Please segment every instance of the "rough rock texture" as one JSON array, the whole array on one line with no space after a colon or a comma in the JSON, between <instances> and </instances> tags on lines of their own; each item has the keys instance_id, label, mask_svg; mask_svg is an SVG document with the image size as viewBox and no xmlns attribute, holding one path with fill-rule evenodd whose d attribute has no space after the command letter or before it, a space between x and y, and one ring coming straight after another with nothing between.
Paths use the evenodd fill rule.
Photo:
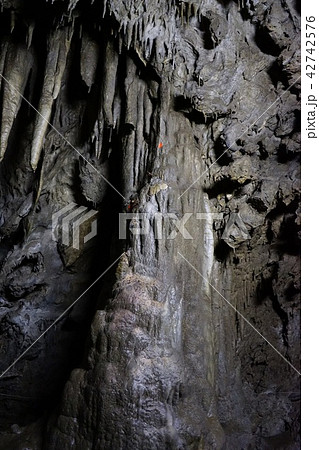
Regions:
<instances>
[{"instance_id":1,"label":"rough rock texture","mask_svg":"<svg viewBox=\"0 0 319 450\"><path fill-rule=\"evenodd\" d=\"M1 373L0 377L1 449L249 449L299 449L300 289L299 258L300 199L299 172L300 131L299 126L299 8L293 0L120 1L77 0L38 2L32 7L19 0L2 0L0 18L1 44L0 249L0 295ZM52 216L73 202L98 213L98 236L84 244L83 238L91 229L91 222L80 227L80 249L69 246L53 228ZM149 233L139 235L137 216L127 224L127 239L119 239L118 216L122 212L142 213ZM10 369L6 370L49 326L53 326ZM82 293L86 293L58 322L54 322ZM117 263L86 292L89 287L116 259ZM184 220L186 231L183 237L176 219Z\"/></svg>"}]
</instances>

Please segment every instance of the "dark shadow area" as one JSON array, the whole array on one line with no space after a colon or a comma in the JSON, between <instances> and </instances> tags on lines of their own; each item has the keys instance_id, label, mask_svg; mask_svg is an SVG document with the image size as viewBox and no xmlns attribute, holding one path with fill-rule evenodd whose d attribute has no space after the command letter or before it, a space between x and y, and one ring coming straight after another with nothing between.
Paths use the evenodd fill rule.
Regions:
<instances>
[{"instance_id":1,"label":"dark shadow area","mask_svg":"<svg viewBox=\"0 0 319 450\"><path fill-rule=\"evenodd\" d=\"M227 145L225 141L222 137L223 136L220 136L215 140L214 145L215 156L219 166L228 166L233 160L230 149L227 148Z\"/></svg>"},{"instance_id":2,"label":"dark shadow area","mask_svg":"<svg viewBox=\"0 0 319 450\"><path fill-rule=\"evenodd\" d=\"M219 262L225 262L232 250L222 239L220 239L215 246L214 251L214 255Z\"/></svg>"},{"instance_id":3,"label":"dark shadow area","mask_svg":"<svg viewBox=\"0 0 319 450\"><path fill-rule=\"evenodd\" d=\"M300 154L296 152L292 151L289 150L286 145L281 143L278 148L277 153L277 159L279 163L284 164L295 159L300 156Z\"/></svg>"},{"instance_id":4,"label":"dark shadow area","mask_svg":"<svg viewBox=\"0 0 319 450\"><path fill-rule=\"evenodd\" d=\"M272 38L269 32L266 28L262 26L258 26L256 31L255 38L255 42L262 52L273 56L279 56L281 51L281 49Z\"/></svg>"},{"instance_id":5,"label":"dark shadow area","mask_svg":"<svg viewBox=\"0 0 319 450\"><path fill-rule=\"evenodd\" d=\"M268 208L267 207L261 199L254 197L253 198L249 198L247 201L247 203L251 204L254 209L260 213L266 212Z\"/></svg>"},{"instance_id":6,"label":"dark shadow area","mask_svg":"<svg viewBox=\"0 0 319 450\"><path fill-rule=\"evenodd\" d=\"M272 275L270 277L264 278L261 274L261 280L258 285L257 287L256 294L256 303L257 305L261 305L267 298L272 298L274 294L273 295L273 290L272 283L275 276L276 276L277 267L278 266L274 267L272 271Z\"/></svg>"},{"instance_id":7,"label":"dark shadow area","mask_svg":"<svg viewBox=\"0 0 319 450\"><path fill-rule=\"evenodd\" d=\"M233 0L217 0L217 2L225 6L229 5Z\"/></svg>"},{"instance_id":8,"label":"dark shadow area","mask_svg":"<svg viewBox=\"0 0 319 450\"><path fill-rule=\"evenodd\" d=\"M16 172L16 168L17 164L21 164L25 161L29 162L29 154L26 154L26 148L29 144L32 119L36 114L32 111L30 115L30 109L28 105L25 101L22 101L17 115L13 123L9 137L6 150L3 161L1 162L0 175L0 180L3 184L3 190L10 189L10 185L15 182L19 185L19 173ZM35 183L36 177L31 168L25 170L24 178L25 188L28 193L33 191ZM1 94L1 104L3 99L3 87L2 85ZM2 113L0 109L0 122L2 119Z\"/></svg>"},{"instance_id":9,"label":"dark shadow area","mask_svg":"<svg viewBox=\"0 0 319 450\"><path fill-rule=\"evenodd\" d=\"M289 82L287 74L282 69L281 63L278 62L278 60L275 60L270 67L267 72L271 79L274 86L277 88L278 83L281 82L285 87L289 87Z\"/></svg>"},{"instance_id":10,"label":"dark shadow area","mask_svg":"<svg viewBox=\"0 0 319 450\"><path fill-rule=\"evenodd\" d=\"M203 15L200 16L199 28L202 33L203 47L207 50L212 50L220 43L217 41L215 42L212 38L212 33L210 29L211 25L211 23L209 19Z\"/></svg>"},{"instance_id":11,"label":"dark shadow area","mask_svg":"<svg viewBox=\"0 0 319 450\"><path fill-rule=\"evenodd\" d=\"M104 304L111 295L115 277L113 267L42 337L0 381L1 419L0 428L4 429L14 423L24 426L44 416L48 410L52 411L60 400L63 390L72 370L83 365L90 327L98 302ZM23 342L16 341L14 349L18 358L38 336L31 324L29 333L27 318L24 330L19 330L21 324L12 313L20 304L21 314L26 306L33 305L36 310L40 308L51 313L39 325L40 334L46 330L84 290L90 286L122 252L123 245L118 239L118 213L123 209L123 200L113 189L106 186L104 199L99 206L98 233L78 259L66 268L63 275L83 274L84 280L74 278L74 285L69 281L61 280L62 287L58 298L47 300L47 284L54 283L47 272L47 283L37 282L21 291L6 282L0 289L0 304L2 311L0 333L3 342L10 343L14 337L23 333ZM22 186L17 191L22 197L30 193L35 197L38 186L43 159L41 158L35 173L29 168L30 146L33 132L32 125L37 113L23 100L12 128L5 157L0 170L1 194L7 196L7 202L12 200L12 185ZM47 51L48 33L53 27L55 18L62 16L66 3L61 1L50 2L34 1L17 10L15 27L10 37L14 43L24 42L28 23L34 20L35 25L32 43L35 54L35 63L25 89L25 96L37 108L41 96ZM65 86L67 105L81 103L87 105L87 113L83 124L77 122L79 142L71 144L77 145L88 141L100 106L98 90L94 85L90 94L79 74L80 39L74 38L67 62L70 66ZM28 215L17 221L16 229L5 223L1 230L3 234L0 245L0 270L13 248L27 244ZM109 181L121 192L122 153L116 150L121 148L120 137L107 131L104 155L112 147L112 151L108 158L110 169ZM31 254L17 261L12 276L19 278L19 271L28 271L35 279L40 264ZM90 2L79 2L87 11L81 15L88 24L101 21L101 2L98 8ZM43 191L35 212L40 214L42 202L49 201L50 183L56 174L49 171L45 175ZM75 201L90 208L96 209L96 205L85 200L81 194L78 173L74 169L75 191ZM0 35L10 34L10 12L6 9L0 16ZM65 149L61 147L56 152L62 161L61 171L66 157L74 151L74 167L80 158L70 146ZM96 86L100 85L102 68L98 65ZM2 371L14 361L2 361ZM80 31L75 22L74 37ZM16 171L19 166L26 167L23 171ZM98 297L103 290L103 298ZM68 288L73 293L68 295ZM23 314L18 319L23 320Z\"/></svg>"},{"instance_id":12,"label":"dark shadow area","mask_svg":"<svg viewBox=\"0 0 319 450\"><path fill-rule=\"evenodd\" d=\"M272 240L275 238L271 229L268 229L267 234L267 238L271 240L274 247L279 253L298 256L300 254L301 246L299 234L300 234L300 225L296 221L297 217L296 212L299 206L299 199L295 198L289 205L286 205L282 202L278 202L277 206L269 213L266 217L270 222L283 215L283 219L281 223L279 233L275 241Z\"/></svg>"},{"instance_id":13,"label":"dark shadow area","mask_svg":"<svg viewBox=\"0 0 319 450\"><path fill-rule=\"evenodd\" d=\"M264 145L260 140L257 144L258 144L259 148L258 150L259 154L259 159L262 160L266 160L269 156L269 154L266 149Z\"/></svg>"},{"instance_id":14,"label":"dark shadow area","mask_svg":"<svg viewBox=\"0 0 319 450\"><path fill-rule=\"evenodd\" d=\"M288 286L284 292L285 295L285 299L288 301L293 301L295 296L300 294L300 289L296 288L293 282L293 281L290 282Z\"/></svg>"},{"instance_id":15,"label":"dark shadow area","mask_svg":"<svg viewBox=\"0 0 319 450\"><path fill-rule=\"evenodd\" d=\"M301 132L301 111L300 109L296 109L294 110L295 118L293 130L294 133L299 132Z\"/></svg>"},{"instance_id":16,"label":"dark shadow area","mask_svg":"<svg viewBox=\"0 0 319 450\"><path fill-rule=\"evenodd\" d=\"M236 180L232 180L228 178L224 178L214 184L211 188L203 190L208 194L209 199L216 198L218 194L239 194L240 190L244 185L248 183L248 180L245 184L241 184Z\"/></svg>"},{"instance_id":17,"label":"dark shadow area","mask_svg":"<svg viewBox=\"0 0 319 450\"><path fill-rule=\"evenodd\" d=\"M299 236L300 226L296 222L296 214L290 214L286 215L281 225L280 229L279 238L278 236L279 243L277 244L278 250L284 253L291 255L300 255L301 248L301 244Z\"/></svg>"},{"instance_id":18,"label":"dark shadow area","mask_svg":"<svg viewBox=\"0 0 319 450\"><path fill-rule=\"evenodd\" d=\"M261 305L265 301L268 299L271 301L273 309L279 317L281 321L282 325L282 338L285 345L288 346L288 338L287 334L288 324L288 315L285 310L281 306L277 296L274 292L273 287L273 283L277 278L278 268L278 264L274 264L271 268L271 274L265 278L261 274L261 280L257 286L256 295L255 300L257 305Z\"/></svg>"},{"instance_id":19,"label":"dark shadow area","mask_svg":"<svg viewBox=\"0 0 319 450\"><path fill-rule=\"evenodd\" d=\"M210 116L206 116L201 112L195 109L190 100L190 99L186 98L182 96L179 96L174 98L174 110L182 113L188 118L190 122L197 124L208 124L213 123L214 119Z\"/></svg>"},{"instance_id":20,"label":"dark shadow area","mask_svg":"<svg viewBox=\"0 0 319 450\"><path fill-rule=\"evenodd\" d=\"M126 52L132 60L133 60L139 74L139 77L145 80L153 80L157 82L158 83L160 83L161 79L161 78L160 74L156 71L154 67L149 64L144 65L143 63L134 50L130 49L129 50L125 49L124 53L123 51L123 56ZM125 72L123 73L120 72L120 76L125 76Z\"/></svg>"},{"instance_id":21,"label":"dark shadow area","mask_svg":"<svg viewBox=\"0 0 319 450\"><path fill-rule=\"evenodd\" d=\"M301 14L301 0L294 0L294 6L299 15Z\"/></svg>"},{"instance_id":22,"label":"dark shadow area","mask_svg":"<svg viewBox=\"0 0 319 450\"><path fill-rule=\"evenodd\" d=\"M295 214L295 213L298 208L300 199L297 195L293 201L292 201L287 205L281 200L278 201L276 207L269 212L266 217L267 219L271 221L277 218L281 215L286 214Z\"/></svg>"}]
</instances>

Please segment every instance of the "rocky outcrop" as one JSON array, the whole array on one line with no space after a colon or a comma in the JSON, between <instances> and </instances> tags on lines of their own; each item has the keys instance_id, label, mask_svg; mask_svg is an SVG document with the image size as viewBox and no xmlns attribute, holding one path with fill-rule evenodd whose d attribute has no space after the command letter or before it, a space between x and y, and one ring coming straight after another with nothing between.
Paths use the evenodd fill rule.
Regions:
<instances>
[{"instance_id":1,"label":"rocky outcrop","mask_svg":"<svg viewBox=\"0 0 319 450\"><path fill-rule=\"evenodd\" d=\"M38 7L26 9L23 1L2 1L0 80L2 94L0 187L1 349L2 371L0 386L3 448L96 449L236 449L299 448L299 315L300 141L299 118L299 14L293 1L169 1L39 2ZM78 231L79 247L70 241L71 214L73 238ZM63 234L55 225L64 217ZM92 238L97 217L97 235Z\"/></svg>"}]
</instances>

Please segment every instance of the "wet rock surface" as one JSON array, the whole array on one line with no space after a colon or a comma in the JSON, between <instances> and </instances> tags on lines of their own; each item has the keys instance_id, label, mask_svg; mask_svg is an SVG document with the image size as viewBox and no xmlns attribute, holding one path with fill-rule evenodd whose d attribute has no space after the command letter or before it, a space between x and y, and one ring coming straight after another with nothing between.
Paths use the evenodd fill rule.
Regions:
<instances>
[{"instance_id":1,"label":"wet rock surface","mask_svg":"<svg viewBox=\"0 0 319 450\"><path fill-rule=\"evenodd\" d=\"M1 1L1 33L0 274L1 429L0 448L27 449L300 449L299 431L300 305L299 237L300 225L300 148L299 11L294 1L131 1L40 1L32 8L18 1ZM123 228L126 239L119 239L119 213L131 213ZM70 227L71 219L60 222L72 213L79 226ZM148 233L140 234L141 217ZM79 247L73 245L78 230ZM53 227L56 216L61 228ZM90 221L82 218L91 211Z\"/></svg>"}]
</instances>

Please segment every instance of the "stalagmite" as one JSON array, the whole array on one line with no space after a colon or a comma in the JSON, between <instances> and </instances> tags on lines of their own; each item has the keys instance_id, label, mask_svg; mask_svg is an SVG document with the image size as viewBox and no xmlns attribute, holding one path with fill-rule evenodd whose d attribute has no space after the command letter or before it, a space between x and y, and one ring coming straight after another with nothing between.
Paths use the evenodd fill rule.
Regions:
<instances>
[{"instance_id":1,"label":"stalagmite","mask_svg":"<svg viewBox=\"0 0 319 450\"><path fill-rule=\"evenodd\" d=\"M114 44L113 41L109 40L106 45L104 64L104 71L102 91L102 100L104 119L106 126L114 126L114 121L113 116L112 109L115 93L117 75L118 59L118 55L114 48Z\"/></svg>"},{"instance_id":2,"label":"stalagmite","mask_svg":"<svg viewBox=\"0 0 319 450\"><path fill-rule=\"evenodd\" d=\"M48 46L48 54L46 64L44 82L39 107L39 114L36 119L31 152L31 167L36 170L43 146L45 135L48 125L54 100L57 98L61 87L61 83L65 68L68 53L72 36L68 27L55 30L50 36Z\"/></svg>"},{"instance_id":3,"label":"stalagmite","mask_svg":"<svg viewBox=\"0 0 319 450\"><path fill-rule=\"evenodd\" d=\"M28 53L26 46L21 45L17 47L9 47L8 54L5 63L5 78L9 81L2 80L3 84L3 103L1 131L0 162L3 158L6 150L11 129L20 107L22 100L21 96L24 92L31 66L31 53ZM1 65L3 65L4 61L1 61Z\"/></svg>"}]
</instances>

